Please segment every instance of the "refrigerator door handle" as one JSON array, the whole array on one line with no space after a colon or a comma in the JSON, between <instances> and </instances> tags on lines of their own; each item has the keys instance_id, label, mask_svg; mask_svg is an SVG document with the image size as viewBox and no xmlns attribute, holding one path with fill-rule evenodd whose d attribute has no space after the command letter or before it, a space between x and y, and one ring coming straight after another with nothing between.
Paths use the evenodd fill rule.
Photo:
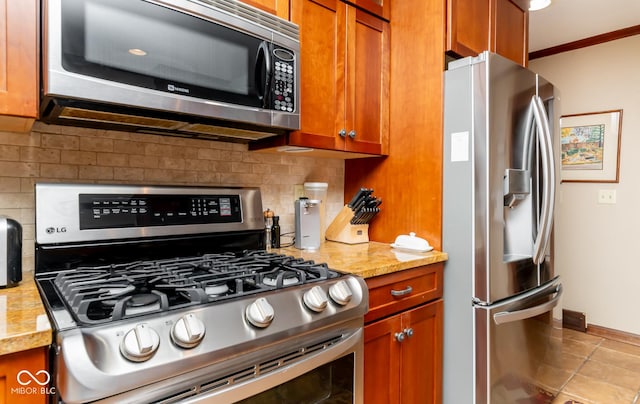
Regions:
<instances>
[{"instance_id":1,"label":"refrigerator door handle","mask_svg":"<svg viewBox=\"0 0 640 404\"><path fill-rule=\"evenodd\" d=\"M532 149L534 148L533 141L535 140L534 131L534 125L535 119L534 117L535 101L534 102L535 94L532 98L525 120L526 124L524 133L523 150L522 158L523 170L531 170L532 165L533 157Z\"/></svg>"},{"instance_id":2,"label":"refrigerator door handle","mask_svg":"<svg viewBox=\"0 0 640 404\"><path fill-rule=\"evenodd\" d=\"M553 293L557 293L555 297L547 302L533 307L521 310L513 311L498 312L493 315L494 322L499 325L506 323L519 321L540 315L553 309L558 303L563 292L562 284L559 284Z\"/></svg>"},{"instance_id":3,"label":"refrigerator door handle","mask_svg":"<svg viewBox=\"0 0 640 404\"><path fill-rule=\"evenodd\" d=\"M533 263L540 264L544 261L545 255L551 232L554 214L555 188L555 167L552 144L552 137L548 119L541 98L535 94L532 98L532 107L537 128L542 160L543 187L542 198L542 203L539 230L534 245Z\"/></svg>"}]
</instances>

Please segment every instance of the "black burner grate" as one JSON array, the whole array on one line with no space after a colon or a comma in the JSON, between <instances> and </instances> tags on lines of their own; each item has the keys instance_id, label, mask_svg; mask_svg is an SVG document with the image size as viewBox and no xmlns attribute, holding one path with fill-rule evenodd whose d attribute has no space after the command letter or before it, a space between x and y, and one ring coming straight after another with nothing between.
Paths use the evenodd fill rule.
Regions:
<instances>
[{"instance_id":1,"label":"black burner grate","mask_svg":"<svg viewBox=\"0 0 640 404\"><path fill-rule=\"evenodd\" d=\"M165 311L187 306L206 304L256 293L324 280L341 276L324 264L317 264L311 261L258 250L239 253L207 254L200 256L147 261L137 261L118 265L80 266L71 270L59 272L54 279L55 286L77 321L83 324L97 324L150 313Z\"/></svg>"}]
</instances>

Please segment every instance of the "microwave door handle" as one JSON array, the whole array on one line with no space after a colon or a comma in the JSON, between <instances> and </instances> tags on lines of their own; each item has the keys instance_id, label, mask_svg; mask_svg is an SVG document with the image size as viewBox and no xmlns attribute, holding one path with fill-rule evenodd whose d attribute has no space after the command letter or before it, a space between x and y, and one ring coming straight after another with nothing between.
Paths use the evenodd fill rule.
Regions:
<instances>
[{"instance_id":1,"label":"microwave door handle","mask_svg":"<svg viewBox=\"0 0 640 404\"><path fill-rule=\"evenodd\" d=\"M552 299L546 302L536 306L521 310L513 311L507 311L495 313L492 318L497 325L519 321L534 317L552 310L558 304L563 292L562 285L559 284L553 293L557 295Z\"/></svg>"},{"instance_id":2,"label":"microwave door handle","mask_svg":"<svg viewBox=\"0 0 640 404\"><path fill-rule=\"evenodd\" d=\"M261 108L267 108L269 101L269 93L271 74L271 57L268 44L266 41L262 41L258 47L255 70L255 83L258 94L258 98L262 103Z\"/></svg>"},{"instance_id":3,"label":"microwave door handle","mask_svg":"<svg viewBox=\"0 0 640 404\"><path fill-rule=\"evenodd\" d=\"M542 177L543 184L542 203L538 233L534 243L533 263L540 264L544 259L546 248L548 244L553 221L555 192L555 168L553 156L551 137L548 121L541 99L536 94L532 99L533 112L537 128L542 161Z\"/></svg>"}]
</instances>

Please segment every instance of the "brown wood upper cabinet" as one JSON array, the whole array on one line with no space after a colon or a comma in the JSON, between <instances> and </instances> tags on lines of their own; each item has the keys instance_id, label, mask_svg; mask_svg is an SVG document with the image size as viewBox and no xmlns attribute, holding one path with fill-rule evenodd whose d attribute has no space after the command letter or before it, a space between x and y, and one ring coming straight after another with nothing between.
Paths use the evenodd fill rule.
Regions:
<instances>
[{"instance_id":1,"label":"brown wood upper cabinet","mask_svg":"<svg viewBox=\"0 0 640 404\"><path fill-rule=\"evenodd\" d=\"M338 0L297 0L291 3L291 20L300 26L300 63L301 67L300 94L301 129L279 138L270 138L249 145L252 150L284 145L353 153L375 155L387 154L389 117L389 23L370 14Z\"/></svg>"},{"instance_id":2,"label":"brown wood upper cabinet","mask_svg":"<svg viewBox=\"0 0 640 404\"><path fill-rule=\"evenodd\" d=\"M462 57L475 56L486 49L506 57L526 67L528 60L528 0L447 0L447 42L446 51Z\"/></svg>"},{"instance_id":3,"label":"brown wood upper cabinet","mask_svg":"<svg viewBox=\"0 0 640 404\"><path fill-rule=\"evenodd\" d=\"M18 132L29 132L37 116L38 88L37 43L37 16L38 0L0 0L0 19L3 27L0 31L0 130Z\"/></svg>"},{"instance_id":4,"label":"brown wood upper cabinet","mask_svg":"<svg viewBox=\"0 0 640 404\"><path fill-rule=\"evenodd\" d=\"M284 19L289 20L289 0L239 0L242 2L260 9L268 12Z\"/></svg>"},{"instance_id":5,"label":"brown wood upper cabinet","mask_svg":"<svg viewBox=\"0 0 640 404\"><path fill-rule=\"evenodd\" d=\"M351 4L352 3L359 7L368 11L373 14L378 16L388 21L389 21L390 17L390 0L351 0Z\"/></svg>"}]
</instances>

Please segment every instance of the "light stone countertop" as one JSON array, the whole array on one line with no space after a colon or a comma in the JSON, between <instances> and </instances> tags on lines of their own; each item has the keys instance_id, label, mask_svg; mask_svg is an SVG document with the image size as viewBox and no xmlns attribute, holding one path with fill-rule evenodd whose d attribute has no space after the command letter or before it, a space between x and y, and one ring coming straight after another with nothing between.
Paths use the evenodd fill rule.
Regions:
<instances>
[{"instance_id":1,"label":"light stone countertop","mask_svg":"<svg viewBox=\"0 0 640 404\"><path fill-rule=\"evenodd\" d=\"M27 273L17 287L0 289L0 355L18 352L49 345L52 339L51 327L33 277Z\"/></svg>"},{"instance_id":2,"label":"light stone countertop","mask_svg":"<svg viewBox=\"0 0 640 404\"><path fill-rule=\"evenodd\" d=\"M423 253L402 251L393 249L388 243L372 242L350 245L337 242L325 241L317 251L301 250L294 247L289 247L273 250L280 253L312 260L318 263L327 263L330 268L339 271L354 274L366 278L382 275L448 260L448 254L438 251L432 251Z\"/></svg>"}]
</instances>

